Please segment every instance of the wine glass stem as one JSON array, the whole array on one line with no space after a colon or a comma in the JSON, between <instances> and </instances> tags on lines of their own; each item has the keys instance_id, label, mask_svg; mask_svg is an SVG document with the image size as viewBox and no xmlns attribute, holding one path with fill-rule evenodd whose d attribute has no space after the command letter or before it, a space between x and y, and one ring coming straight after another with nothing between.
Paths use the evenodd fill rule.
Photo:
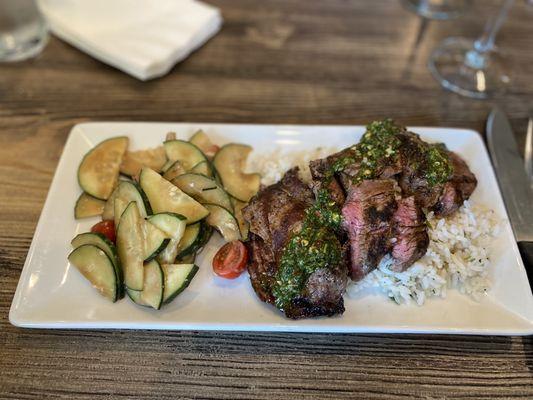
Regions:
<instances>
[{"instance_id":1,"label":"wine glass stem","mask_svg":"<svg viewBox=\"0 0 533 400\"><path fill-rule=\"evenodd\" d=\"M505 0L502 5L498 13L494 15L488 20L483 33L474 43L474 48L467 55L466 60L467 66L477 69L483 69L486 65L488 61L490 51L494 49L496 36L504 22L507 16L509 10L512 6L515 0Z\"/></svg>"}]
</instances>

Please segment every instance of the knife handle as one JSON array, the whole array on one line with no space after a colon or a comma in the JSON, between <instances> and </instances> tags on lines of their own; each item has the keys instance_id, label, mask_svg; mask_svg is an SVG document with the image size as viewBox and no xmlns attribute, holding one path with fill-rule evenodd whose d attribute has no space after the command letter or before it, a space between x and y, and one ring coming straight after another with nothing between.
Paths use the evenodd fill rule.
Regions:
<instances>
[{"instance_id":1,"label":"knife handle","mask_svg":"<svg viewBox=\"0 0 533 400\"><path fill-rule=\"evenodd\" d=\"M531 289L533 290L533 242L528 242L522 241L524 242L518 242L518 246L528 277Z\"/></svg>"}]
</instances>

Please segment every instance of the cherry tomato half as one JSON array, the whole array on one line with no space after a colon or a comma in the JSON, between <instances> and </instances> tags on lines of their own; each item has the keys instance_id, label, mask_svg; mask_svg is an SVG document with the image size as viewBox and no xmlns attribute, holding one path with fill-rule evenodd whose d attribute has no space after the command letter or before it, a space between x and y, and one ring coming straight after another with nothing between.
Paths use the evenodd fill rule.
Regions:
<instances>
[{"instance_id":1,"label":"cherry tomato half","mask_svg":"<svg viewBox=\"0 0 533 400\"><path fill-rule=\"evenodd\" d=\"M213 269L214 273L221 277L228 279L235 279L245 270L248 259L248 251L245 245L240 241L235 241L228 243L221 247L213 258Z\"/></svg>"},{"instance_id":2,"label":"cherry tomato half","mask_svg":"<svg viewBox=\"0 0 533 400\"><path fill-rule=\"evenodd\" d=\"M91 228L91 232L104 234L108 239L114 243L116 238L114 221L112 220L104 220L96 224Z\"/></svg>"}]
</instances>

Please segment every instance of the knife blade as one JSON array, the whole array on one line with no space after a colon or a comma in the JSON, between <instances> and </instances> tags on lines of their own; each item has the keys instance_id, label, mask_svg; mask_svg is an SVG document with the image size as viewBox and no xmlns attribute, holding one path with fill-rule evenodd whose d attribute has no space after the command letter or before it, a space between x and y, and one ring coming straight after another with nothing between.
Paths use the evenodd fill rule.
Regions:
<instances>
[{"instance_id":1,"label":"knife blade","mask_svg":"<svg viewBox=\"0 0 533 400\"><path fill-rule=\"evenodd\" d=\"M505 114L499 108L494 108L489 116L486 126L488 145L494 167L499 183L514 234L531 284L533 276L533 193L531 189L511 126Z\"/></svg>"}]
</instances>

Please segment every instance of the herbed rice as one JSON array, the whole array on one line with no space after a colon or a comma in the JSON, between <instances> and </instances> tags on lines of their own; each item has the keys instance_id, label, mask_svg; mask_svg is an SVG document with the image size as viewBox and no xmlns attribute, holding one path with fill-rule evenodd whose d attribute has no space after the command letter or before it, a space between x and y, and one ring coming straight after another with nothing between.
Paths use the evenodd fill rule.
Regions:
<instances>
[{"instance_id":1,"label":"herbed rice","mask_svg":"<svg viewBox=\"0 0 533 400\"><path fill-rule=\"evenodd\" d=\"M490 244L499 231L498 221L493 211L466 201L461 208L449 218L436 218L431 211L426 217L429 229L430 243L426 254L405 271L398 273L391 270L391 257L385 257L377 268L360 282L351 282L347 289L348 297L359 296L362 290L370 288L378 289L399 304L414 302L420 306L430 297L446 297L447 289L453 289L477 299L490 288L491 283L487 273L490 263ZM284 152L280 150L267 154L255 155L249 160L248 167L249 171L259 171L262 175L261 183L267 185L277 182L287 170L294 166L300 166L302 180L309 181L310 177L308 165L309 161L327 156L338 150L333 148L319 148L314 151Z\"/></svg>"}]
</instances>

